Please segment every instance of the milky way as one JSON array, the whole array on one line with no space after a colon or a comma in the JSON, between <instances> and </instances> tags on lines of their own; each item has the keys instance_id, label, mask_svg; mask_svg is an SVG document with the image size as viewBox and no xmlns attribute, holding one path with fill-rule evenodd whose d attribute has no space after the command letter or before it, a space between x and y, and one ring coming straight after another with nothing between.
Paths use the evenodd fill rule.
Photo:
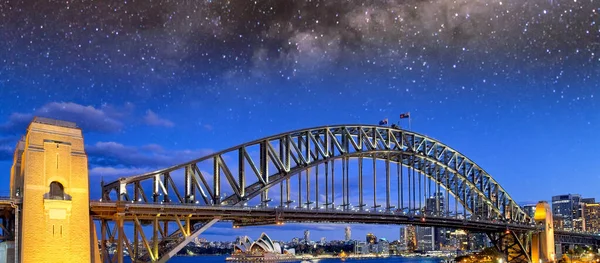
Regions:
<instances>
[{"instance_id":1,"label":"milky way","mask_svg":"<svg viewBox=\"0 0 600 263\"><path fill-rule=\"evenodd\" d=\"M482 1L478 0L402 1L380 1L126 1L103 3L72 1L49 2L45 1L6 1L0 5L0 34L4 40L2 82L12 81L27 87L36 82L46 86L70 81L55 75L70 75L77 79L78 87L92 92L94 81L112 91L121 89L121 85L130 85L144 89L167 86L175 90L183 88L176 83L187 82L210 84L241 79L245 81L274 76L289 78L321 72L325 75L337 74L341 70L385 72L396 75L427 71L431 67L448 70L455 67L492 69L496 74L534 74L536 70L564 70L564 65L573 64L585 69L578 77L583 78L598 71L589 66L599 63L600 41L598 4L590 0L548 2L544 1ZM21 71L32 72L30 77L18 76ZM519 64L526 66L516 69L512 66Z\"/></svg>"},{"instance_id":2,"label":"milky way","mask_svg":"<svg viewBox=\"0 0 600 263\"><path fill-rule=\"evenodd\" d=\"M100 181L159 169L242 143L286 131L329 124L354 123L374 124L385 118L397 123L399 113L411 111L412 130L438 139L463 153L488 171L518 202L548 199L552 194L579 193L586 197L597 194L597 187L580 183L598 181L600 109L600 2L596 0L488 0L270 1L171 0L72 1L0 0L0 197L6 190L14 146L34 115L76 122L82 128L89 157L91 197L97 198ZM572 176L581 180L564 180Z\"/></svg>"}]
</instances>

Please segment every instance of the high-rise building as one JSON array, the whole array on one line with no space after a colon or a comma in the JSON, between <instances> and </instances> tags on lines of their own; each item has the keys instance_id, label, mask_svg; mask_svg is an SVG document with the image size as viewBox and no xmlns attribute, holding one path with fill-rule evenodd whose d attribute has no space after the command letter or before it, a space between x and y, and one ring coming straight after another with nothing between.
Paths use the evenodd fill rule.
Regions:
<instances>
[{"instance_id":1,"label":"high-rise building","mask_svg":"<svg viewBox=\"0 0 600 263\"><path fill-rule=\"evenodd\" d=\"M372 244L377 243L378 240L376 236L371 233L368 233L366 236L366 242Z\"/></svg>"},{"instance_id":2,"label":"high-rise building","mask_svg":"<svg viewBox=\"0 0 600 263\"><path fill-rule=\"evenodd\" d=\"M600 203L594 203L588 204L586 203L584 207L585 211L584 213L585 225L585 230L588 232L596 234L600 233Z\"/></svg>"},{"instance_id":3,"label":"high-rise building","mask_svg":"<svg viewBox=\"0 0 600 263\"><path fill-rule=\"evenodd\" d=\"M427 198L426 202L425 215L443 215L444 213L446 204L445 203L444 193L439 192ZM438 250L442 248L440 247L446 246L449 240L449 236L447 233L449 229L441 228L437 227L433 227L431 231L432 239L425 241L421 241L420 243L426 242L427 243L431 243L431 250Z\"/></svg>"},{"instance_id":4,"label":"high-rise building","mask_svg":"<svg viewBox=\"0 0 600 263\"><path fill-rule=\"evenodd\" d=\"M590 204L595 204L596 202L595 203L595 198L582 198L581 201L581 203Z\"/></svg>"},{"instance_id":5,"label":"high-rise building","mask_svg":"<svg viewBox=\"0 0 600 263\"><path fill-rule=\"evenodd\" d=\"M406 233L406 227L402 226L400 226L399 231L398 248L398 250L402 251L406 251L406 237L405 239Z\"/></svg>"},{"instance_id":6,"label":"high-rise building","mask_svg":"<svg viewBox=\"0 0 600 263\"><path fill-rule=\"evenodd\" d=\"M568 194L564 195L552 196L552 206L553 216L562 218L563 226L563 230L570 231L574 230L574 219L581 217L580 208L581 196L577 194Z\"/></svg>"},{"instance_id":7,"label":"high-rise building","mask_svg":"<svg viewBox=\"0 0 600 263\"><path fill-rule=\"evenodd\" d=\"M405 227L404 242L406 246L406 250L409 251L413 251L417 249L416 229L416 227L412 225L406 225Z\"/></svg>"},{"instance_id":8,"label":"high-rise building","mask_svg":"<svg viewBox=\"0 0 600 263\"><path fill-rule=\"evenodd\" d=\"M305 243L309 243L310 241L310 232L309 230L305 230L304 233L304 239Z\"/></svg>"},{"instance_id":9,"label":"high-rise building","mask_svg":"<svg viewBox=\"0 0 600 263\"><path fill-rule=\"evenodd\" d=\"M464 230L459 230L461 229L450 232L450 240L449 245L451 249L458 250L467 250L469 245L468 238L468 233Z\"/></svg>"},{"instance_id":10,"label":"high-rise building","mask_svg":"<svg viewBox=\"0 0 600 263\"><path fill-rule=\"evenodd\" d=\"M417 250L426 251L430 251L435 250L435 232L433 227L425 227L417 226L416 228Z\"/></svg>"},{"instance_id":11,"label":"high-rise building","mask_svg":"<svg viewBox=\"0 0 600 263\"><path fill-rule=\"evenodd\" d=\"M368 254L369 252L369 250L370 244L366 242L361 242L357 240L356 239L354 249L355 247L354 253L357 254Z\"/></svg>"},{"instance_id":12,"label":"high-rise building","mask_svg":"<svg viewBox=\"0 0 600 263\"><path fill-rule=\"evenodd\" d=\"M444 197L443 193L439 192L440 193L437 193L432 196L428 197L426 201L425 212L426 215L435 215L439 213L443 213L444 209Z\"/></svg>"},{"instance_id":13,"label":"high-rise building","mask_svg":"<svg viewBox=\"0 0 600 263\"><path fill-rule=\"evenodd\" d=\"M351 230L350 226L346 226L345 229L345 241L350 241L351 239Z\"/></svg>"}]
</instances>

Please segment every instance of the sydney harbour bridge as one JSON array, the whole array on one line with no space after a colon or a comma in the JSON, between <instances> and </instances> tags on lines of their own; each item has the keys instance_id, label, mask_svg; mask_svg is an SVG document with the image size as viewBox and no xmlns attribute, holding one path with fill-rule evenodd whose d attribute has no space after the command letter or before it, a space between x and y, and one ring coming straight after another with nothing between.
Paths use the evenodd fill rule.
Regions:
<instances>
[{"instance_id":1,"label":"sydney harbour bridge","mask_svg":"<svg viewBox=\"0 0 600 263\"><path fill-rule=\"evenodd\" d=\"M287 132L249 142L161 170L122 178L102 184L102 199L88 201L91 242L91 262L122 262L127 253L133 262L164 262L218 221L232 222L234 227L257 225L277 225L289 222L322 223L405 224L463 229L486 234L494 246L507 257L508 262L554 262L554 244L599 244L600 236L584 233L555 231L548 203L539 202L534 219L523 210L500 184L502 176L494 178L472 160L440 141L411 131L383 126L363 125L330 125ZM0 211L4 211L0 231L3 240L14 242L16 261L24 260L28 227L26 223L29 203L35 195L28 192L28 168L37 158L29 158L28 152L47 154L64 145L60 142L69 141L71 158L85 158L85 172L87 176L87 162L82 141L79 147L76 124L40 118L36 118L29 127L27 136L17 146L11 179L11 196L0 201ZM51 187L39 193L52 194L52 183L60 181L61 201L76 200L75 192L70 193L68 184L50 176L39 184ZM66 220L70 216L61 217L54 203L44 200L45 210L51 220ZM69 135L71 139L55 139L56 130ZM116 253L108 253L107 243L117 244ZM55 164L45 159L45 167ZM60 167L57 154L56 168Z\"/></svg>"}]
</instances>

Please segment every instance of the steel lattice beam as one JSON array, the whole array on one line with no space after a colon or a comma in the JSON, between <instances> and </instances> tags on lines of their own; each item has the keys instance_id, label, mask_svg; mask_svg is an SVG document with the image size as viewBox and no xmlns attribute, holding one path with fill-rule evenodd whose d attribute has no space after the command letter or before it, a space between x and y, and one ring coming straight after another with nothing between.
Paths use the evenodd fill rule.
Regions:
<instances>
[{"instance_id":1,"label":"steel lattice beam","mask_svg":"<svg viewBox=\"0 0 600 263\"><path fill-rule=\"evenodd\" d=\"M119 200L141 200L145 202L182 203L199 203L199 205L211 205L232 206L244 204L248 200L260 195L263 202L269 202L268 193L270 188L316 166L350 158L371 158L399 164L414 169L447 190L461 203L465 211L473 215L529 223L529 218L502 187L486 172L471 160L457 151L434 139L414 132L386 127L359 125L344 125L312 128L285 133L265 138L234 147L185 163L154 172L130 177L125 177L103 186L103 201L111 201L111 193L115 193ZM214 163L212 175L198 169L198 164L207 161ZM145 195L141 184L148 180L152 181L152 196ZM182 170L186 176L184 182L174 181L170 175ZM236 163L232 163L222 156L233 154L239 157ZM254 156L246 150L253 147L258 149L258 156ZM222 191L224 185L233 190L231 194L225 195ZM255 182L248 185L249 181L247 177L249 173L254 174ZM182 196L178 189L185 189Z\"/></svg>"}]
</instances>

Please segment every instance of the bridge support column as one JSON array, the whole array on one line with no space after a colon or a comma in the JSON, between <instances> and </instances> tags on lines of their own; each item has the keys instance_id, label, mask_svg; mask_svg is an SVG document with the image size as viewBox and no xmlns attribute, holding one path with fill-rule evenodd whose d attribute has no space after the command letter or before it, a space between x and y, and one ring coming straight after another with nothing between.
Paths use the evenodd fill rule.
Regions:
<instances>
[{"instance_id":1,"label":"bridge support column","mask_svg":"<svg viewBox=\"0 0 600 263\"><path fill-rule=\"evenodd\" d=\"M534 233L532 237L531 258L533 263L544 262L555 262L556 258L554 239L553 220L551 207L547 202L541 201L536 206L534 217L534 219L537 225L542 225L543 227L542 231Z\"/></svg>"},{"instance_id":2,"label":"bridge support column","mask_svg":"<svg viewBox=\"0 0 600 263\"><path fill-rule=\"evenodd\" d=\"M35 118L28 128L24 144L23 151L16 151L15 154L21 154L20 158L14 158L11 180L11 193L18 198L22 198L22 210L19 257L22 262L91 262L94 247L91 242L91 230L89 210L89 189L87 159L84 149L84 144L81 130L71 123L39 118Z\"/></svg>"},{"instance_id":3,"label":"bridge support column","mask_svg":"<svg viewBox=\"0 0 600 263\"><path fill-rule=\"evenodd\" d=\"M509 230L504 231L506 232L498 233L488 233L488 236L498 251L506 255L508 263L528 263L532 262L527 250L527 234L523 232L519 233Z\"/></svg>"}]
</instances>

